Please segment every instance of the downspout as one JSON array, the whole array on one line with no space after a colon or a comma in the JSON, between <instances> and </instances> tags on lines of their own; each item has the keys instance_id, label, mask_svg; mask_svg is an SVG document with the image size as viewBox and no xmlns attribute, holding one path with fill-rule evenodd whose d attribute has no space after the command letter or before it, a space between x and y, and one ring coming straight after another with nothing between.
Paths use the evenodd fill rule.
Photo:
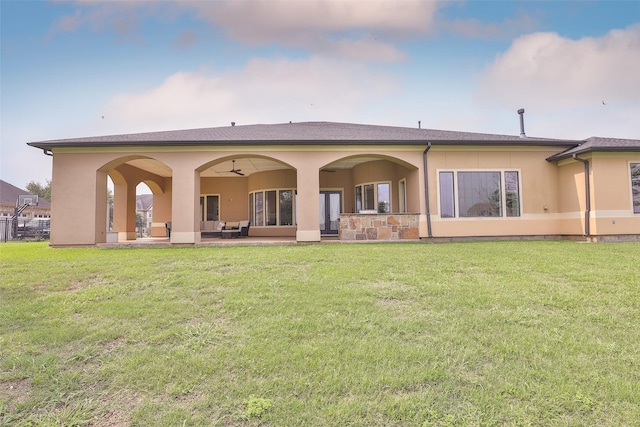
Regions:
<instances>
[{"instance_id":1,"label":"downspout","mask_svg":"<svg viewBox=\"0 0 640 427\"><path fill-rule=\"evenodd\" d=\"M427 225L428 231L428 237L431 238L433 237L430 213L430 208L429 186L428 169L427 154L431 147L431 142L428 142L427 146L424 151L423 154L424 181L425 187L425 194L426 202L425 200L426 208Z\"/></svg>"},{"instance_id":2,"label":"downspout","mask_svg":"<svg viewBox=\"0 0 640 427\"><path fill-rule=\"evenodd\" d=\"M590 182L589 175L590 171L589 167L589 163L587 160L577 157L577 154L573 154L572 157L575 160L584 163L585 181L586 202L585 213L585 229L584 236L589 238L590 234L590 213L591 209L590 188Z\"/></svg>"}]
</instances>

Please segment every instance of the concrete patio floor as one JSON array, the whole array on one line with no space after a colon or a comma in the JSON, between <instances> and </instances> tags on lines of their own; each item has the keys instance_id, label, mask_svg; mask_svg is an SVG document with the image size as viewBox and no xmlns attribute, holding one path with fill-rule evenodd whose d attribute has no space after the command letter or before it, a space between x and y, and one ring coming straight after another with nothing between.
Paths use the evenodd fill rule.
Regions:
<instances>
[{"instance_id":1,"label":"concrete patio floor","mask_svg":"<svg viewBox=\"0 0 640 427\"><path fill-rule=\"evenodd\" d=\"M318 243L339 243L341 242L337 236L322 237L321 242L297 242L294 237L250 237L223 239L219 237L211 238L204 238L199 242L195 244L171 244L169 238L165 237L151 237L139 238L135 240L122 241L110 243L101 243L96 246L101 247L115 248L124 247L150 247L207 246L216 247L239 246L255 246L278 245L290 245Z\"/></svg>"}]
</instances>

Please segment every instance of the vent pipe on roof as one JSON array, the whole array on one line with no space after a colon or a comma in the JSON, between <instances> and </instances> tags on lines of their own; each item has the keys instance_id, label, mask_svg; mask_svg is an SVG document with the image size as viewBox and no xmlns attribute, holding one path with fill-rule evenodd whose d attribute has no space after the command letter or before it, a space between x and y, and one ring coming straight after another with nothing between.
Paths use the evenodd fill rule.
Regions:
<instances>
[{"instance_id":1,"label":"vent pipe on roof","mask_svg":"<svg viewBox=\"0 0 640 427\"><path fill-rule=\"evenodd\" d=\"M418 129L421 129L421 121L418 121Z\"/></svg>"},{"instance_id":2,"label":"vent pipe on roof","mask_svg":"<svg viewBox=\"0 0 640 427\"><path fill-rule=\"evenodd\" d=\"M524 128L524 114L525 110L522 108L517 111L517 112L520 116L520 138L526 138L526 136Z\"/></svg>"},{"instance_id":3,"label":"vent pipe on roof","mask_svg":"<svg viewBox=\"0 0 640 427\"><path fill-rule=\"evenodd\" d=\"M236 123L235 122L231 122L231 126L235 126Z\"/></svg>"}]
</instances>

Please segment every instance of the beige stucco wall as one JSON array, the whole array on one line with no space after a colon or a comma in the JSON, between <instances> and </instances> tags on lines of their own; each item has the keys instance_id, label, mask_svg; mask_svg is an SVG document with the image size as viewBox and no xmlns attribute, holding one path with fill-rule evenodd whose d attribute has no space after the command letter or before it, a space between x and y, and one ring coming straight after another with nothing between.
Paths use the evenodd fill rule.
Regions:
<instances>
[{"instance_id":1,"label":"beige stucco wall","mask_svg":"<svg viewBox=\"0 0 640 427\"><path fill-rule=\"evenodd\" d=\"M592 234L601 235L640 234L640 214L634 214L633 209L630 170L630 163L640 163L640 156L630 153L626 154L612 153L596 153L591 159L592 176L598 178L592 180L592 222Z\"/></svg>"},{"instance_id":2,"label":"beige stucco wall","mask_svg":"<svg viewBox=\"0 0 640 427\"><path fill-rule=\"evenodd\" d=\"M251 235L295 235L299 241L320 241L318 192L322 190L339 190L343 192L343 212L354 212L354 187L358 184L383 181L391 181L392 211L398 208L398 180L407 179L407 211L420 214L419 237L428 236L423 166L423 146L386 146L366 147L344 146L179 147L72 148L54 149L52 192L52 245L89 245L106 242L106 173L115 177L117 212L117 227L122 239L135 238L135 186L140 182L147 182L154 193L154 221L151 235L164 236L164 222L172 221L171 243L195 243L200 241L200 216L199 199L202 194L219 194L221 220L240 221L248 218L248 193L252 191L285 188L297 189L297 227L252 227ZM584 165L571 159L556 164L547 162L546 158L558 152L557 147L474 147L434 145L428 153L429 205L433 237L582 234L584 229ZM438 171L461 170L518 170L521 178L521 216L514 218L439 218ZM640 234L640 215L632 215L628 162L638 158L636 154L596 155L591 160L592 234ZM201 178L200 173L216 163L242 157L265 157L285 165L285 169L257 173L245 177L221 178ZM162 176L140 170L125 162L140 158L154 159L169 176ZM335 162L356 157L368 160L350 169L329 171Z\"/></svg>"},{"instance_id":3,"label":"beige stucco wall","mask_svg":"<svg viewBox=\"0 0 640 427\"><path fill-rule=\"evenodd\" d=\"M107 176L105 172L98 170L111 157L98 155L87 158L73 154L60 154L54 157L54 164L52 176L52 214L50 244L55 245L91 245L106 241L107 218L106 185Z\"/></svg>"},{"instance_id":4,"label":"beige stucco wall","mask_svg":"<svg viewBox=\"0 0 640 427\"><path fill-rule=\"evenodd\" d=\"M312 147L296 148L282 147L237 148L233 147L200 148L188 147L62 148L54 150L54 170L53 191L58 203L52 209L52 245L89 245L106 242L106 178L108 173L115 177L116 225L121 240L135 238L135 187L140 182L147 182L154 193L154 216L152 235L164 236L164 223L170 220L172 224L171 242L176 243L195 243L200 241L200 221L199 198L201 194L220 194L221 217L228 220L242 220L248 217L248 190L290 187L298 188L297 208L298 226L271 230L264 228L263 233L294 235L301 241L320 241L318 192L326 187L330 189L343 188L345 207L353 200L353 179L334 183L343 173L330 177L319 171L326 166L343 158L374 155L389 158L414 168L412 175L420 174L421 152L414 147L378 147L374 149L357 147ZM275 160L291 167L284 171L263 172L243 179L226 181L207 178L200 179L200 172L218 162L243 157L260 156ZM152 159L170 171L170 176L155 176L122 163L141 158ZM424 202L423 188L413 188L410 203L419 205ZM419 185L420 180L415 177L409 178Z\"/></svg>"},{"instance_id":5,"label":"beige stucco wall","mask_svg":"<svg viewBox=\"0 0 640 427\"><path fill-rule=\"evenodd\" d=\"M355 193L353 181L353 172L350 170L339 170L321 171L319 184L322 191L342 191L342 212L353 212L355 209Z\"/></svg>"},{"instance_id":6,"label":"beige stucco wall","mask_svg":"<svg viewBox=\"0 0 640 427\"><path fill-rule=\"evenodd\" d=\"M634 153L596 153L579 156L589 162L590 203L589 226L590 235L597 236L627 235L631 234L636 235L640 233L640 216L633 213L629 164L639 157ZM584 163L571 159L560 161L558 166L559 176L559 185L562 189L562 195L560 205L562 216L560 221L563 234L568 235L582 235L586 232L585 223L585 211L587 207L585 172Z\"/></svg>"},{"instance_id":7,"label":"beige stucco wall","mask_svg":"<svg viewBox=\"0 0 640 427\"><path fill-rule=\"evenodd\" d=\"M390 160L376 160L364 163L355 166L352 170L352 187L365 184L383 182L390 182L391 207L391 211L397 213L399 209L400 202L399 197L399 182L403 179L407 180L407 194L415 194L417 187L417 169L409 169L405 165L399 164ZM412 197L408 197L408 201L407 212L421 212L418 203L418 198ZM345 212L355 212L355 194L352 194L348 208ZM408 190L410 186L413 190Z\"/></svg>"},{"instance_id":8,"label":"beige stucco wall","mask_svg":"<svg viewBox=\"0 0 640 427\"><path fill-rule=\"evenodd\" d=\"M220 178L201 178L201 194L206 195L219 195L219 208L220 220L227 221L240 221L248 219L248 201L246 195L248 192L248 178L244 177L234 178L229 178L224 177Z\"/></svg>"},{"instance_id":9,"label":"beige stucco wall","mask_svg":"<svg viewBox=\"0 0 640 427\"><path fill-rule=\"evenodd\" d=\"M162 178L162 192L154 190L153 199L153 219L151 231L150 233L151 237L162 237L166 235L166 222L171 221L172 199L172 179L168 177L166 178Z\"/></svg>"},{"instance_id":10,"label":"beige stucco wall","mask_svg":"<svg viewBox=\"0 0 640 427\"><path fill-rule=\"evenodd\" d=\"M492 236L535 236L563 234L562 225L563 212L560 206L561 189L558 185L558 167L554 164L547 162L546 158L558 152L557 148L549 147L516 148L512 147L499 148L493 147L443 147L433 146L428 154L430 206L433 233L433 237ZM457 171L459 170L514 170L520 173L521 189L520 193L521 217L440 218L440 212L438 179L440 171Z\"/></svg>"}]
</instances>

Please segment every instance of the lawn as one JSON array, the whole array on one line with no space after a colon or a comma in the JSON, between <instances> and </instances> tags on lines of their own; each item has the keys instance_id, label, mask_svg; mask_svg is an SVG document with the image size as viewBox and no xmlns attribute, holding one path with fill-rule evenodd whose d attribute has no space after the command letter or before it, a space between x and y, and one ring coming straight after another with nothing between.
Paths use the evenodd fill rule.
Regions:
<instances>
[{"instance_id":1,"label":"lawn","mask_svg":"<svg viewBox=\"0 0 640 427\"><path fill-rule=\"evenodd\" d=\"M50 249L46 243L9 243L0 245L0 425L33 426L619 426L640 426L640 243L592 244L561 242L483 242L444 244L330 244L256 247L123 249Z\"/></svg>"}]
</instances>

